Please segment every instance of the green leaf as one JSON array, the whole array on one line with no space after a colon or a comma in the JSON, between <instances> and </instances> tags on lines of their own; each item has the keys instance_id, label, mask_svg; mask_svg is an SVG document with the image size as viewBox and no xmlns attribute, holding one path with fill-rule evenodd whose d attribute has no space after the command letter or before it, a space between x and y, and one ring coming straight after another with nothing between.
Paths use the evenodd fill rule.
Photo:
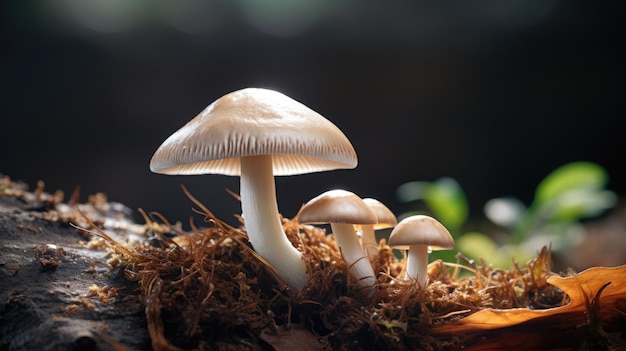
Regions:
<instances>
[{"instance_id":1,"label":"green leaf","mask_svg":"<svg viewBox=\"0 0 626 351\"><path fill-rule=\"evenodd\" d=\"M458 239L456 241L456 250L462 253L466 256L475 260L483 259L487 263L499 262L500 259L498 255L498 245L489 237L483 233L475 232L469 232L464 234Z\"/></svg>"},{"instance_id":2,"label":"green leaf","mask_svg":"<svg viewBox=\"0 0 626 351\"><path fill-rule=\"evenodd\" d=\"M556 169L543 179L538 186L535 194L534 205L539 206L573 189L602 189L607 183L608 179L608 175L604 168L594 163L580 161L582 162L573 162L562 166Z\"/></svg>"},{"instance_id":3,"label":"green leaf","mask_svg":"<svg viewBox=\"0 0 626 351\"><path fill-rule=\"evenodd\" d=\"M511 245L499 246L491 237L479 232L469 232L462 235L456 242L456 248L467 257L477 260L483 260L485 264L503 268L511 266L513 261L521 262L525 262L533 255L526 252L521 245Z\"/></svg>"},{"instance_id":4,"label":"green leaf","mask_svg":"<svg viewBox=\"0 0 626 351\"><path fill-rule=\"evenodd\" d=\"M616 196L612 191L603 190L608 181L608 174L605 169L595 163L579 161L563 165L547 175L537 188L534 201L517 226L511 238L511 243L518 244L522 242L535 232L541 231L541 227L553 222L568 222L573 223L585 217L594 216L615 205L617 201Z\"/></svg>"},{"instance_id":5,"label":"green leaf","mask_svg":"<svg viewBox=\"0 0 626 351\"><path fill-rule=\"evenodd\" d=\"M447 227L453 232L457 232L467 219L469 211L469 208L465 194L458 183L454 179L445 177L434 181L431 186L426 188L426 192L424 200L427 205L433 212L436 217Z\"/></svg>"}]
</instances>

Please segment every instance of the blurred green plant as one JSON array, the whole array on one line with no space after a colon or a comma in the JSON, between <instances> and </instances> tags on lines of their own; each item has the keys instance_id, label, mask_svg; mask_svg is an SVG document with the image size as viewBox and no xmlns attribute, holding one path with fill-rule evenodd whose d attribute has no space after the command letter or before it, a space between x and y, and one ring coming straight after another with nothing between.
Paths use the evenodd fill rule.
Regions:
<instances>
[{"instance_id":1,"label":"blurred green plant","mask_svg":"<svg viewBox=\"0 0 626 351\"><path fill-rule=\"evenodd\" d=\"M535 191L534 198L528 207L516 197L502 197L489 200L484 207L484 212L487 219L501 227L505 233L500 242L496 242L493 237L479 231L462 232L466 227L469 214L468 201L460 185L452 178L441 178L431 182L415 181L402 184L397 190L397 199L407 203L421 201L426 205L427 210L408 212L398 218L416 214L430 214L442 222L450 231L456 242L456 249L452 251L436 251L431 255L434 259L440 258L446 261L455 261L456 252L460 252L467 257L474 259L482 259L487 263L499 267L509 267L514 259L518 262L525 262L536 254L537 249L545 245L551 245L553 251L567 250L571 244L572 240L581 230L581 220L597 216L616 205L618 199L615 193L606 189L608 181L608 174L604 168L595 163L579 161L566 164L549 173L538 185Z\"/></svg>"},{"instance_id":2,"label":"blurred green plant","mask_svg":"<svg viewBox=\"0 0 626 351\"><path fill-rule=\"evenodd\" d=\"M449 230L455 241L458 241L462 227L468 219L469 213L469 207L466 195L457 181L452 178L444 177L431 182L421 181L414 181L402 184L396 191L396 195L399 201L407 203L421 201L425 204L432 213L431 215L442 223ZM435 251L428 255L432 259L441 259L448 262L455 261L456 250L452 251L445 250L443 251ZM399 220L412 215L421 214L429 214L428 211L412 211L400 215L398 219Z\"/></svg>"}]
</instances>

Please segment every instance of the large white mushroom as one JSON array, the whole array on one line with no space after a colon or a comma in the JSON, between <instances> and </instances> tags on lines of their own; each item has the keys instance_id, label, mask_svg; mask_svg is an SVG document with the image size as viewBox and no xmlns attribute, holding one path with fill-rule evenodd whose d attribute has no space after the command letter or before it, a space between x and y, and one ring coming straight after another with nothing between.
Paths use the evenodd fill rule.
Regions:
<instances>
[{"instance_id":1,"label":"large white mushroom","mask_svg":"<svg viewBox=\"0 0 626 351\"><path fill-rule=\"evenodd\" d=\"M302 206L297 216L298 222L308 224L321 224L330 223L332 233L343 258L363 295L368 298L375 294L377 283L376 276L371 264L361 246L354 227L355 224L373 224L377 223L376 215L359 196L349 191L336 189L325 192L312 199Z\"/></svg>"},{"instance_id":2,"label":"large white mushroom","mask_svg":"<svg viewBox=\"0 0 626 351\"><path fill-rule=\"evenodd\" d=\"M429 249L434 250L445 250L453 249L455 245L453 238L447 229L438 221L430 216L422 215L415 215L402 219L391 232L388 243L390 247L399 249L408 250L405 272L405 280L416 280L422 288L426 286Z\"/></svg>"},{"instance_id":3,"label":"large white mushroom","mask_svg":"<svg viewBox=\"0 0 626 351\"><path fill-rule=\"evenodd\" d=\"M353 146L342 132L331 122L301 103L273 90L257 88L247 88L230 93L215 101L194 118L164 141L152 158L149 168L154 172L168 174L219 174L240 176L240 192L243 218L248 236L254 250L278 271L292 289L298 289L306 284L308 276L302 253L293 246L284 233L280 220L276 198L274 176L292 175L337 169L350 169L357 166L357 158Z\"/></svg>"}]
</instances>

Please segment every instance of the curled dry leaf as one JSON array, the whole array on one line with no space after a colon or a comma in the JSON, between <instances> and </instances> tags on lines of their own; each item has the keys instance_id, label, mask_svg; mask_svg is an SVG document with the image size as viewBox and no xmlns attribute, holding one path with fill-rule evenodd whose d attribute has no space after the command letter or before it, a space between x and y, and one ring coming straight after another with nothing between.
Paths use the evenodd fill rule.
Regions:
<instances>
[{"instance_id":1,"label":"curled dry leaf","mask_svg":"<svg viewBox=\"0 0 626 351\"><path fill-rule=\"evenodd\" d=\"M563 338L554 335L569 330L572 347L581 342L592 343L594 334L600 334L604 340L610 339L607 333L614 329L619 333L619 327L613 322L626 314L626 265L617 267L594 267L572 276L566 277L552 276L547 279L548 283L561 289L569 297L571 302L560 307L541 310L532 310L527 308L499 309L486 308L467 317L454 322L436 326L431 330L431 334L440 336L456 334L465 339L466 350L479 349L501 349L505 347L534 347L552 348L551 343L559 342L558 346L565 346Z\"/></svg>"}]
</instances>

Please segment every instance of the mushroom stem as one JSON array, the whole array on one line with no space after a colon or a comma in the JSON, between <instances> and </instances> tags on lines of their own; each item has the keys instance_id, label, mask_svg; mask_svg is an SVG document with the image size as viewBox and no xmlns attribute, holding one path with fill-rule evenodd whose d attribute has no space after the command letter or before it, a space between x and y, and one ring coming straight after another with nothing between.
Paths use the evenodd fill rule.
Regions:
<instances>
[{"instance_id":1,"label":"mushroom stem","mask_svg":"<svg viewBox=\"0 0 626 351\"><path fill-rule=\"evenodd\" d=\"M357 280L357 284L362 290L363 295L369 298L375 293L377 283L374 271L366 255L361 246L352 224L336 223L331 223L331 229L335 240L340 250L342 256L347 265L352 276Z\"/></svg>"},{"instance_id":2,"label":"mushroom stem","mask_svg":"<svg viewBox=\"0 0 626 351\"><path fill-rule=\"evenodd\" d=\"M362 241L362 246L367 255L372 262L379 253L379 246L376 240L374 226L370 224L366 225L361 225Z\"/></svg>"},{"instance_id":3,"label":"mushroom stem","mask_svg":"<svg viewBox=\"0 0 626 351\"><path fill-rule=\"evenodd\" d=\"M241 157L240 191L242 211L247 233L254 250L270 264L274 267L293 289L299 289L306 284L308 277L305 263L302 258L302 253L295 248L287 238L281 223L277 205L272 160L272 155Z\"/></svg>"},{"instance_id":4,"label":"mushroom stem","mask_svg":"<svg viewBox=\"0 0 626 351\"><path fill-rule=\"evenodd\" d=\"M417 280L421 288L425 287L427 278L428 258L428 245L410 245L409 247L405 271L405 280Z\"/></svg>"}]
</instances>

